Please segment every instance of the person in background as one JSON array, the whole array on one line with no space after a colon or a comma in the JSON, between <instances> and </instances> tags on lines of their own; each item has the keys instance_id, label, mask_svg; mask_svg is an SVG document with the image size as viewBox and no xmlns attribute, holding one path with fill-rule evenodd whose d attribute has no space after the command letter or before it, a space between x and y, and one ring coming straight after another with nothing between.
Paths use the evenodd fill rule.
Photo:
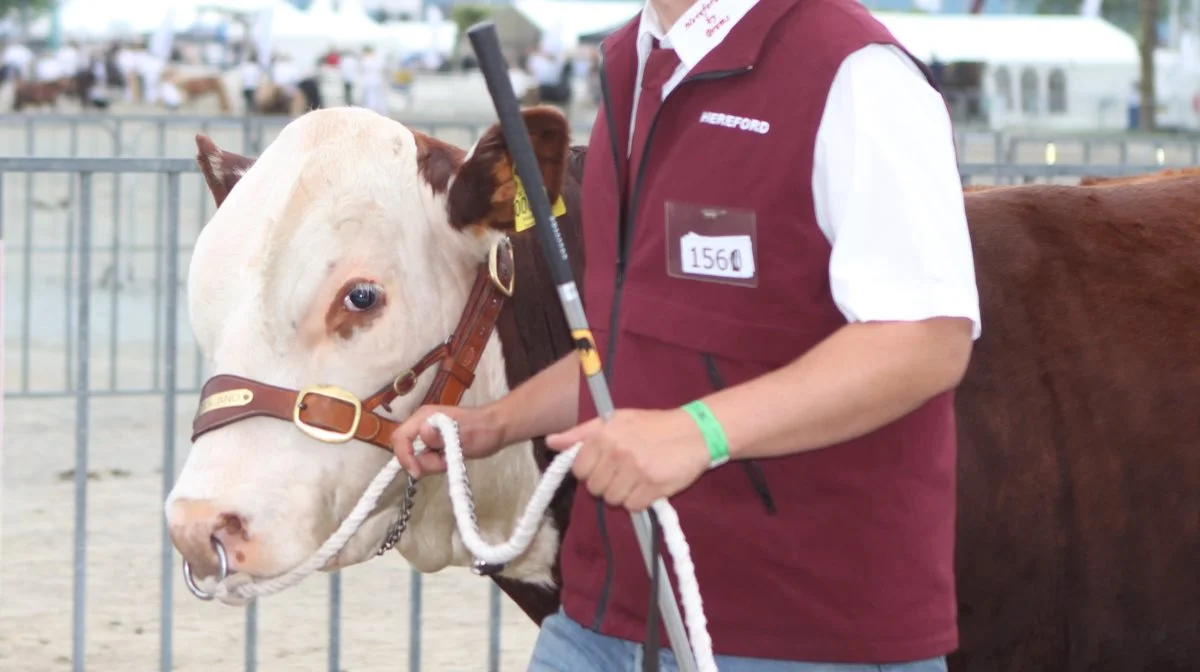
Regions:
<instances>
[{"instance_id":1,"label":"person in background","mask_svg":"<svg viewBox=\"0 0 1200 672\"><path fill-rule=\"evenodd\" d=\"M131 44L122 41L117 43L117 49L115 57L115 63L123 82L124 100L131 103L137 99L139 90L137 76L137 56Z\"/></svg>"},{"instance_id":2,"label":"person in background","mask_svg":"<svg viewBox=\"0 0 1200 672\"><path fill-rule=\"evenodd\" d=\"M258 60L256 51L250 51L247 57L241 64L239 69L242 83L242 91L246 114L253 114L256 108L255 101L256 92L262 81L263 70Z\"/></svg>"},{"instance_id":3,"label":"person in background","mask_svg":"<svg viewBox=\"0 0 1200 672\"><path fill-rule=\"evenodd\" d=\"M86 96L87 104L97 109L106 110L110 105L108 67L108 51L96 51L91 60L91 75Z\"/></svg>"},{"instance_id":4,"label":"person in background","mask_svg":"<svg viewBox=\"0 0 1200 672\"><path fill-rule=\"evenodd\" d=\"M150 105L158 104L162 92L161 81L162 75L166 67L164 60L150 51L145 44L140 43L137 53L136 69L141 79L143 98L143 102Z\"/></svg>"},{"instance_id":5,"label":"person in background","mask_svg":"<svg viewBox=\"0 0 1200 672\"><path fill-rule=\"evenodd\" d=\"M4 70L4 75L0 81L7 81L10 77L16 81L28 79L34 59L33 52L23 43L19 41L11 41L5 44L2 57Z\"/></svg>"},{"instance_id":6,"label":"person in background","mask_svg":"<svg viewBox=\"0 0 1200 672\"><path fill-rule=\"evenodd\" d=\"M527 69L537 84L540 99L544 101L557 101L560 97L560 90L563 74L563 59L549 53L542 49L538 49L529 54L527 61Z\"/></svg>"},{"instance_id":7,"label":"person in background","mask_svg":"<svg viewBox=\"0 0 1200 672\"><path fill-rule=\"evenodd\" d=\"M298 84L301 78L301 72L289 55L281 53L276 55L272 65L271 76L272 82L283 91L290 101L298 92Z\"/></svg>"},{"instance_id":8,"label":"person in background","mask_svg":"<svg viewBox=\"0 0 1200 672\"><path fill-rule=\"evenodd\" d=\"M354 90L359 81L360 73L360 61L352 51L346 50L341 55L338 67L343 80L344 104L348 106L353 105L354 99Z\"/></svg>"},{"instance_id":9,"label":"person in background","mask_svg":"<svg viewBox=\"0 0 1200 672\"><path fill-rule=\"evenodd\" d=\"M361 85L363 106L384 115L389 114L386 99L387 88L384 59L368 44L363 48L362 53L359 84Z\"/></svg>"},{"instance_id":10,"label":"person in background","mask_svg":"<svg viewBox=\"0 0 1200 672\"><path fill-rule=\"evenodd\" d=\"M73 78L79 74L85 63L77 42L73 41L69 41L56 52L55 57L59 62L62 78Z\"/></svg>"},{"instance_id":11,"label":"person in background","mask_svg":"<svg viewBox=\"0 0 1200 672\"><path fill-rule=\"evenodd\" d=\"M332 67L336 67L340 64L341 56L336 47L332 46L329 49L321 59L321 65Z\"/></svg>"}]
</instances>

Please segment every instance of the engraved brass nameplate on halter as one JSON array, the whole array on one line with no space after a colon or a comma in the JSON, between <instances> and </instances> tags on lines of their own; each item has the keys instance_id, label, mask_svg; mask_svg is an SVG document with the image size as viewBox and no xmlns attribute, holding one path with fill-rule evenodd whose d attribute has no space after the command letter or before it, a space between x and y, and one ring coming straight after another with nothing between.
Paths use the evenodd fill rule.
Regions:
<instances>
[{"instance_id":1,"label":"engraved brass nameplate on halter","mask_svg":"<svg viewBox=\"0 0 1200 672\"><path fill-rule=\"evenodd\" d=\"M293 423L305 434L315 439L328 443L345 443L354 438L361 421L363 411L361 401L351 393L335 386L317 385L304 388L298 392L293 410ZM307 424L300 417L305 397L310 395L330 398L347 403L353 407L354 415L350 428L343 432L333 431Z\"/></svg>"},{"instance_id":2,"label":"engraved brass nameplate on halter","mask_svg":"<svg viewBox=\"0 0 1200 672\"><path fill-rule=\"evenodd\" d=\"M212 394L200 402L197 415L203 415L212 411L228 408L247 406L253 399L254 395L250 389L240 388Z\"/></svg>"},{"instance_id":3,"label":"engraved brass nameplate on halter","mask_svg":"<svg viewBox=\"0 0 1200 672\"><path fill-rule=\"evenodd\" d=\"M489 274L492 282L497 288L508 297L512 297L515 284L515 257L510 238L503 237L489 250L488 263ZM504 248L503 252L510 267L509 270L510 274L506 284L501 276L500 257L502 247Z\"/></svg>"}]
</instances>

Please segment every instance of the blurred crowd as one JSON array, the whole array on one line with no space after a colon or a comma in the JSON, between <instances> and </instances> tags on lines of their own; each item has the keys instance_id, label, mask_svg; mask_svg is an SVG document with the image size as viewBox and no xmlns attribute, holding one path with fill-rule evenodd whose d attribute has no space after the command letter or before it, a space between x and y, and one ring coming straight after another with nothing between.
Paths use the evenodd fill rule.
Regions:
<instances>
[{"instance_id":1,"label":"blurred crowd","mask_svg":"<svg viewBox=\"0 0 1200 672\"><path fill-rule=\"evenodd\" d=\"M574 81L586 82L587 100L593 105L599 102L598 49L588 45L581 45L567 51L550 49L544 46L530 49L514 65L510 72L515 91L523 92L522 101L526 106L542 103L568 107L577 100Z\"/></svg>"},{"instance_id":2,"label":"blurred crowd","mask_svg":"<svg viewBox=\"0 0 1200 672\"><path fill-rule=\"evenodd\" d=\"M144 39L85 44L72 40L55 50L11 39L3 44L0 86L12 92L11 110L43 107L56 109L61 98L76 99L82 107L104 110L117 102L176 111L191 102L214 97L220 112L296 116L307 110L334 105L358 105L388 115L391 91L407 93L417 71L442 72L455 66L437 54L424 52L404 57L397 54L383 54L369 45L358 48L331 47L314 59L299 59L281 50L263 59L251 45L176 40L166 59L149 47ZM537 47L510 59L512 83L525 105L552 104L568 109L582 101L587 108L599 101L598 54L593 46L582 45L570 50ZM459 64L464 70L473 70L473 58L464 55Z\"/></svg>"},{"instance_id":3,"label":"blurred crowd","mask_svg":"<svg viewBox=\"0 0 1200 672\"><path fill-rule=\"evenodd\" d=\"M395 56L388 60L369 45L358 49L330 49L313 63L300 63L284 52L272 53L269 59L260 59L255 50L213 42L203 43L177 42L167 59L155 54L143 39L84 45L72 40L56 49L34 47L14 39L3 44L0 84L12 88L12 109L16 111L31 107L57 107L60 98L77 99L84 107L107 109L114 100L160 107L173 111L189 101L207 95L215 96L222 112L230 112L234 106L225 88L240 87L244 113L295 115L328 104L356 104L387 114L386 94L390 88L403 87L411 78L411 66L438 68L441 63L429 63L429 56L417 63L403 63ZM327 101L333 91L335 99Z\"/></svg>"}]
</instances>

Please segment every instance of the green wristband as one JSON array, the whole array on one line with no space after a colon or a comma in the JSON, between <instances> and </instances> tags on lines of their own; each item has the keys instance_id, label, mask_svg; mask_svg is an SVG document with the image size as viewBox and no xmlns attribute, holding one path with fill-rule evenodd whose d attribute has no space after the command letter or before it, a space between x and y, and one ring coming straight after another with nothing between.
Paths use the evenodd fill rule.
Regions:
<instances>
[{"instance_id":1,"label":"green wristband","mask_svg":"<svg viewBox=\"0 0 1200 672\"><path fill-rule=\"evenodd\" d=\"M699 428L704 438L710 457L710 469L719 466L730 460L728 441L723 429L708 407L700 399L681 406L693 419Z\"/></svg>"}]
</instances>

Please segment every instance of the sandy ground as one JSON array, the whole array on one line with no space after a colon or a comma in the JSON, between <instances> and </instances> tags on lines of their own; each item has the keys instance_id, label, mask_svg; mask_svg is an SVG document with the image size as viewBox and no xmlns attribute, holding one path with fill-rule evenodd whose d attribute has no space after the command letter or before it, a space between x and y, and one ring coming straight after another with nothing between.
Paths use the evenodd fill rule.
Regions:
<instances>
[{"instance_id":1,"label":"sandy ground","mask_svg":"<svg viewBox=\"0 0 1200 672\"><path fill-rule=\"evenodd\" d=\"M27 187L25 175L3 175L0 215L4 228L4 443L0 471L0 671L67 670L71 665L75 448L74 339L78 301L73 257L63 254L77 245L71 186L63 175L40 175ZM96 396L88 406L86 662L88 669L122 671L159 669L164 444L162 395L152 391L138 396ZM90 336L90 388L98 392L160 389L163 359L161 305L167 288L160 255L162 182L154 176L95 177ZM410 571L398 555L389 555L343 572L340 669L356 671L405 669L410 656ZM458 570L422 577L421 670L484 670L487 666L489 581ZM93 115L75 129L67 122L39 128L31 153L39 155L111 156L117 147L125 155L191 157L195 132L206 131L223 147L242 151L242 129L231 121L165 126L125 123L118 134L112 124ZM329 626L329 582L317 576L289 592L265 600L259 605L257 659L260 670L327 670ZM240 669L244 653L244 610L195 600L179 579L177 556L171 556L173 668L183 670ZM502 670L523 670L538 632L505 597L501 602ZM198 174L183 180L179 272L186 273L191 243L213 208ZM179 387L194 390L202 380L181 294L179 321ZM0 156L26 156L30 149L23 120L0 117ZM196 395L184 392L176 404L175 470L182 464ZM466 146L493 112L474 102L475 126L425 127L449 141ZM471 105L450 106L453 96L427 88L422 95L433 105L407 112L428 119L449 109L461 120ZM993 145L988 140L959 147L965 161L993 162ZM1019 152L1018 162L1042 162L1044 148L1033 143ZM1059 163L1082 162L1082 150L1060 145ZM1129 162L1153 162L1153 145L1131 151ZM1092 151L1093 162L1115 162L1119 154L1112 147ZM13 397L24 392L60 394L45 398Z\"/></svg>"}]
</instances>

